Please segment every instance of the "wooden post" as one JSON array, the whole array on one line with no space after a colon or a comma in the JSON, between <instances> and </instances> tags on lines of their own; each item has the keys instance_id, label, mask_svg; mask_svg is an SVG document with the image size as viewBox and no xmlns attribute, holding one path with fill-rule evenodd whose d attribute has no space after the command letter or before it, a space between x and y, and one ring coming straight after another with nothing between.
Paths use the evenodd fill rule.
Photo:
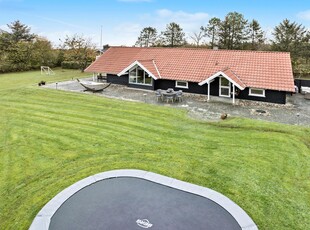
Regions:
<instances>
[{"instance_id":1,"label":"wooden post","mask_svg":"<svg viewBox=\"0 0 310 230\"><path fill-rule=\"evenodd\" d=\"M207 101L211 100L210 99L210 82L208 82L208 96Z\"/></svg>"},{"instance_id":2,"label":"wooden post","mask_svg":"<svg viewBox=\"0 0 310 230\"><path fill-rule=\"evenodd\" d=\"M95 73L93 73L93 81L95 81Z\"/></svg>"},{"instance_id":3,"label":"wooden post","mask_svg":"<svg viewBox=\"0 0 310 230\"><path fill-rule=\"evenodd\" d=\"M235 104L235 85L233 83L233 104Z\"/></svg>"}]
</instances>

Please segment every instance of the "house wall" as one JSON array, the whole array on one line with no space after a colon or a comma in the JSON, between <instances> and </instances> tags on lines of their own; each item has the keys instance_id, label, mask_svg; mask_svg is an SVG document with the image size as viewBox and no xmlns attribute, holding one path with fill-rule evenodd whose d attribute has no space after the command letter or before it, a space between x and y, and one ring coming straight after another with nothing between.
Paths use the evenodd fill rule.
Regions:
<instances>
[{"instance_id":1,"label":"house wall","mask_svg":"<svg viewBox=\"0 0 310 230\"><path fill-rule=\"evenodd\" d=\"M128 75L125 75L120 77L116 75L111 74L107 74L107 82L110 83L124 85L128 85Z\"/></svg>"},{"instance_id":2,"label":"house wall","mask_svg":"<svg viewBox=\"0 0 310 230\"><path fill-rule=\"evenodd\" d=\"M269 90L265 90L265 97L263 97L249 96L249 88L245 88L242 92L241 90L238 96L236 96L236 98L241 99L257 101L268 102L272 103L285 104L286 102L286 92L282 91Z\"/></svg>"},{"instance_id":3,"label":"house wall","mask_svg":"<svg viewBox=\"0 0 310 230\"><path fill-rule=\"evenodd\" d=\"M210 95L215 96L219 96L219 79L221 78L215 78L213 82L210 83ZM208 87L206 83L204 86L204 87Z\"/></svg>"},{"instance_id":4,"label":"house wall","mask_svg":"<svg viewBox=\"0 0 310 230\"><path fill-rule=\"evenodd\" d=\"M152 86L143 85L137 84L130 84L129 82L128 87L142 89L150 90L154 90L154 84L153 82Z\"/></svg>"},{"instance_id":5,"label":"house wall","mask_svg":"<svg viewBox=\"0 0 310 230\"><path fill-rule=\"evenodd\" d=\"M128 87L144 89L150 90L163 89L165 90L169 88L173 88L175 90L181 90L184 92L200 94L207 95L207 84L200 86L196 83L192 82L189 82L188 89L180 88L175 87L175 81L169 80L161 80L163 79L153 80L152 86L148 86L133 84L129 84L128 74L120 76L109 74L107 74L107 82L112 82L110 83L116 84L127 85ZM249 88L245 88L242 92L241 90L239 94L236 98L241 99L266 102L274 103L285 104L286 100L286 92L282 91L269 90L265 90L265 97L261 97L249 96ZM215 96L219 96L219 78L215 78L213 82L210 85L210 95Z\"/></svg>"},{"instance_id":6,"label":"house wall","mask_svg":"<svg viewBox=\"0 0 310 230\"><path fill-rule=\"evenodd\" d=\"M169 80L164 80L160 79L155 81L154 80L155 85L154 89L161 89L165 90L169 88L173 88L176 91L181 90L184 92L194 93L201 94L207 94L207 87L202 87L197 84L199 83L189 82L188 83L188 89L184 88L175 87L176 83L175 81Z\"/></svg>"},{"instance_id":7,"label":"house wall","mask_svg":"<svg viewBox=\"0 0 310 230\"><path fill-rule=\"evenodd\" d=\"M134 88L145 89L150 90L154 90L154 82L153 80L152 86L141 85L137 84L130 84L129 81L129 76L128 74L120 76L115 75L111 74L108 74L107 77L107 82L115 84L126 85L129 87Z\"/></svg>"}]
</instances>

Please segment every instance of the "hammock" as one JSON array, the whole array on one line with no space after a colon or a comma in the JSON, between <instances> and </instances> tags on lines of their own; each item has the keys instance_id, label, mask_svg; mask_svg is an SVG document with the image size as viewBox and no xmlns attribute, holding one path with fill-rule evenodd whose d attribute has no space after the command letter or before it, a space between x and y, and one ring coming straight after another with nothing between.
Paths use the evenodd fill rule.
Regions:
<instances>
[{"instance_id":1,"label":"hammock","mask_svg":"<svg viewBox=\"0 0 310 230\"><path fill-rule=\"evenodd\" d=\"M88 81L81 81L78 79L76 80L87 90L94 92L101 91L107 88L111 85L111 83L107 84L108 83L103 83Z\"/></svg>"}]
</instances>

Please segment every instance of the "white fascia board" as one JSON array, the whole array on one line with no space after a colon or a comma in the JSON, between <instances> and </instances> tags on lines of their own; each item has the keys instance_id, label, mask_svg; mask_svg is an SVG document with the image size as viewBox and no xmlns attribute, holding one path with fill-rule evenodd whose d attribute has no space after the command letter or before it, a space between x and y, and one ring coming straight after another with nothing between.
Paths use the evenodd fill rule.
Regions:
<instances>
[{"instance_id":1,"label":"white fascia board","mask_svg":"<svg viewBox=\"0 0 310 230\"><path fill-rule=\"evenodd\" d=\"M138 61L136 61L132 63L124 69L119 73L117 75L119 76L123 75L128 71L134 67L136 64L137 66Z\"/></svg>"},{"instance_id":2,"label":"white fascia board","mask_svg":"<svg viewBox=\"0 0 310 230\"><path fill-rule=\"evenodd\" d=\"M140 67L146 72L155 80L157 80L157 77L155 76L145 67L138 61L137 60L131 64L119 73L116 75L120 76L123 75L128 71L130 70L137 65Z\"/></svg>"},{"instance_id":3,"label":"white fascia board","mask_svg":"<svg viewBox=\"0 0 310 230\"><path fill-rule=\"evenodd\" d=\"M161 77L161 76L156 64L154 60L152 60L156 70L159 77L160 79Z\"/></svg>"},{"instance_id":4,"label":"white fascia board","mask_svg":"<svg viewBox=\"0 0 310 230\"><path fill-rule=\"evenodd\" d=\"M203 81L197 84L201 86L207 83L208 84L214 79L217 77L221 76L221 75L231 82L241 90L244 90L244 87L242 87L234 81L231 78L221 71L220 71L216 73L210 77Z\"/></svg>"}]
</instances>

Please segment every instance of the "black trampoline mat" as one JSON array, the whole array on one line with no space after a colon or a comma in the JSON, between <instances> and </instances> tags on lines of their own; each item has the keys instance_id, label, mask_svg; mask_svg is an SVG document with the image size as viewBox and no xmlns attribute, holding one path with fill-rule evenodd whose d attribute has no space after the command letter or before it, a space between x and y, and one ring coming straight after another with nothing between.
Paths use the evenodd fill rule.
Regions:
<instances>
[{"instance_id":1,"label":"black trampoline mat","mask_svg":"<svg viewBox=\"0 0 310 230\"><path fill-rule=\"evenodd\" d=\"M119 177L102 180L82 189L69 198L66 202L62 204L52 217L49 228L51 230L77 230L81 229L94 230L140 230L144 229L157 230L217 230L233 230L241 228L234 218L224 208L207 198L173 188L143 179L128 177Z\"/></svg>"}]
</instances>

